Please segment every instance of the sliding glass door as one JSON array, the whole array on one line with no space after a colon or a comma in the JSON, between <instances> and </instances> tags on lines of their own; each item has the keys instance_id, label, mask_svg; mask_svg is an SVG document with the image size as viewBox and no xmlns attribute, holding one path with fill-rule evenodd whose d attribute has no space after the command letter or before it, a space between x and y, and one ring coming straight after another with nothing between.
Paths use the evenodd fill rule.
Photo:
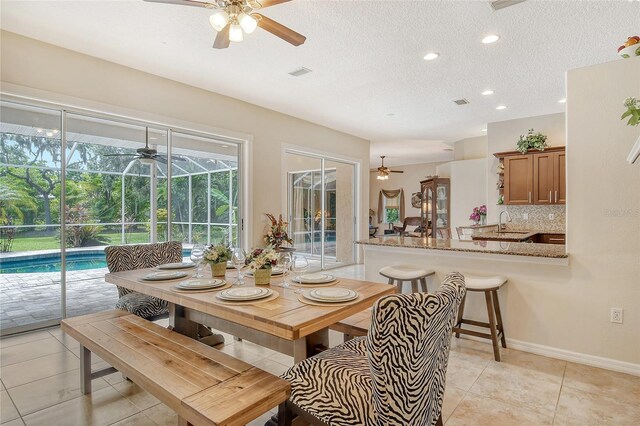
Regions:
<instances>
[{"instance_id":1,"label":"sliding glass door","mask_svg":"<svg viewBox=\"0 0 640 426\"><path fill-rule=\"evenodd\" d=\"M55 324L62 316L62 295L63 283L60 233L64 154L61 141L61 130L62 116L60 111L2 102L0 108L0 296L1 330L23 331L35 327Z\"/></svg>"},{"instance_id":2,"label":"sliding glass door","mask_svg":"<svg viewBox=\"0 0 640 426\"><path fill-rule=\"evenodd\" d=\"M355 260L355 228L356 224L355 205L355 165L297 152L287 152L285 156L287 175L288 213L290 228L296 252L307 256L315 269L325 269L352 264Z\"/></svg>"},{"instance_id":3,"label":"sliding glass door","mask_svg":"<svg viewBox=\"0 0 640 426\"><path fill-rule=\"evenodd\" d=\"M145 243L175 240L183 242L184 255L188 256L192 244L228 241L234 244L241 240L239 226L239 169L240 147L238 143L208 135L144 123L82 113L48 109L2 101L0 172L0 285L2 322L0 331L3 335L54 324L66 316L74 316L113 308L117 300L116 287L104 283L105 266L104 247L108 245Z\"/></svg>"}]
</instances>

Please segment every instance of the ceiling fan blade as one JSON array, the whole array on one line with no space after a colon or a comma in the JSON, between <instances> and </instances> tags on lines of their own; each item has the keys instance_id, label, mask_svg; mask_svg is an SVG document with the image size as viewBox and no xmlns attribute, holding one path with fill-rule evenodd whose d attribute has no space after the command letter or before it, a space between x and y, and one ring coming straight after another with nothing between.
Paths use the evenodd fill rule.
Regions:
<instances>
[{"instance_id":1,"label":"ceiling fan blade","mask_svg":"<svg viewBox=\"0 0 640 426\"><path fill-rule=\"evenodd\" d=\"M393 170L389 170L390 173L404 173L404 171Z\"/></svg>"},{"instance_id":2,"label":"ceiling fan blade","mask_svg":"<svg viewBox=\"0 0 640 426\"><path fill-rule=\"evenodd\" d=\"M172 4L188 6L203 7L207 7L209 3L192 0L143 0L147 2L159 3Z\"/></svg>"},{"instance_id":3,"label":"ceiling fan blade","mask_svg":"<svg viewBox=\"0 0 640 426\"><path fill-rule=\"evenodd\" d=\"M273 20L264 16L260 14L253 14L259 17L258 22L258 26L265 30L282 39L295 46L298 46L302 44L306 41L306 37Z\"/></svg>"},{"instance_id":4,"label":"ceiling fan blade","mask_svg":"<svg viewBox=\"0 0 640 426\"><path fill-rule=\"evenodd\" d=\"M257 0L257 1L261 6L261 8L265 8L273 6L291 1L292 0Z\"/></svg>"},{"instance_id":5,"label":"ceiling fan blade","mask_svg":"<svg viewBox=\"0 0 640 426\"><path fill-rule=\"evenodd\" d=\"M218 49L223 49L228 48L230 44L229 33L230 29L230 25L228 25L220 31L218 33L214 42L213 47L213 48Z\"/></svg>"},{"instance_id":6,"label":"ceiling fan blade","mask_svg":"<svg viewBox=\"0 0 640 426\"><path fill-rule=\"evenodd\" d=\"M104 154L101 156L106 157L136 157L139 155L135 154Z\"/></svg>"},{"instance_id":7,"label":"ceiling fan blade","mask_svg":"<svg viewBox=\"0 0 640 426\"><path fill-rule=\"evenodd\" d=\"M165 164L167 164L167 160L166 159L161 157L162 156L155 156L151 157L148 157L151 159L159 162Z\"/></svg>"},{"instance_id":8,"label":"ceiling fan blade","mask_svg":"<svg viewBox=\"0 0 640 426\"><path fill-rule=\"evenodd\" d=\"M171 160L174 161L187 161L185 157L178 155L172 155ZM169 158L165 155L157 155L153 158L162 159L165 164Z\"/></svg>"}]
</instances>

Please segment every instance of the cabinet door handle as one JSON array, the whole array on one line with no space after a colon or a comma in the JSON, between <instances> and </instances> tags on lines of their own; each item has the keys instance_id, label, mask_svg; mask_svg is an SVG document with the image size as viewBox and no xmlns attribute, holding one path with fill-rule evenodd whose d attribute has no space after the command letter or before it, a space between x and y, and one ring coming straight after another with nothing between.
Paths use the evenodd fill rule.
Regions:
<instances>
[{"instance_id":1,"label":"cabinet door handle","mask_svg":"<svg viewBox=\"0 0 640 426\"><path fill-rule=\"evenodd\" d=\"M555 194L555 201L557 204L558 200L558 192L556 189Z\"/></svg>"},{"instance_id":2,"label":"cabinet door handle","mask_svg":"<svg viewBox=\"0 0 640 426\"><path fill-rule=\"evenodd\" d=\"M529 192L528 195L528 203L531 204L531 192Z\"/></svg>"},{"instance_id":3,"label":"cabinet door handle","mask_svg":"<svg viewBox=\"0 0 640 426\"><path fill-rule=\"evenodd\" d=\"M549 202L551 205L552 201L552 192L550 189L549 194Z\"/></svg>"}]
</instances>

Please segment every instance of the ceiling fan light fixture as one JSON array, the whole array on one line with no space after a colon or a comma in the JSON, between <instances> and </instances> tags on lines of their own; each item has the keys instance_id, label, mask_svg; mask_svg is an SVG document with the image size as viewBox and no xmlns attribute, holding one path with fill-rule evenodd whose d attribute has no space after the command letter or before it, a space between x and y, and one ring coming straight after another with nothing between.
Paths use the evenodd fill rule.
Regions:
<instances>
[{"instance_id":1,"label":"ceiling fan light fixture","mask_svg":"<svg viewBox=\"0 0 640 426\"><path fill-rule=\"evenodd\" d=\"M153 158L143 157L138 160L143 164L149 165L154 164L155 160Z\"/></svg>"},{"instance_id":2,"label":"ceiling fan light fixture","mask_svg":"<svg viewBox=\"0 0 640 426\"><path fill-rule=\"evenodd\" d=\"M238 17L239 24L244 31L248 34L253 33L257 27L257 21L254 17L250 15L245 13L241 13Z\"/></svg>"},{"instance_id":3,"label":"ceiling fan light fixture","mask_svg":"<svg viewBox=\"0 0 640 426\"><path fill-rule=\"evenodd\" d=\"M210 16L210 23L214 29L218 32L225 28L229 21L229 15L226 11L222 10Z\"/></svg>"},{"instance_id":4,"label":"ceiling fan light fixture","mask_svg":"<svg viewBox=\"0 0 640 426\"><path fill-rule=\"evenodd\" d=\"M229 40L233 42L242 42L243 40L243 31L241 26L237 24L233 24L230 26L229 33Z\"/></svg>"}]
</instances>

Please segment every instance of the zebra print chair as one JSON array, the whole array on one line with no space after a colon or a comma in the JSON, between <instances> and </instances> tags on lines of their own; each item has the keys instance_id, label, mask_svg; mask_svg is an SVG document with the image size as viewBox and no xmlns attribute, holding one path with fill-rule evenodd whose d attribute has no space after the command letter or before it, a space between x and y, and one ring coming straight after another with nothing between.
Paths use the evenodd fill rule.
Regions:
<instances>
[{"instance_id":1,"label":"zebra print chair","mask_svg":"<svg viewBox=\"0 0 640 426\"><path fill-rule=\"evenodd\" d=\"M182 243L174 240L169 242L148 244L113 246L109 246L105 248L107 266L110 272L117 272L155 267L162 264L178 262L182 262ZM122 309L146 319L157 319L168 314L168 302L150 296L141 294L118 286L119 299L116 305L116 309Z\"/></svg>"},{"instance_id":2,"label":"zebra print chair","mask_svg":"<svg viewBox=\"0 0 640 426\"><path fill-rule=\"evenodd\" d=\"M461 301L466 291L463 276L457 272L447 276L438 291L433 294L423 293L399 294L383 297L374 306L371 325L368 336L356 338L297 364L281 376L291 382L292 390L290 400L279 407L279 425L290 425L292 413L301 415L304 420L313 424L337 426L364 425L368 426L395 425L430 426L442 424L441 413L452 330Z\"/></svg>"}]
</instances>

